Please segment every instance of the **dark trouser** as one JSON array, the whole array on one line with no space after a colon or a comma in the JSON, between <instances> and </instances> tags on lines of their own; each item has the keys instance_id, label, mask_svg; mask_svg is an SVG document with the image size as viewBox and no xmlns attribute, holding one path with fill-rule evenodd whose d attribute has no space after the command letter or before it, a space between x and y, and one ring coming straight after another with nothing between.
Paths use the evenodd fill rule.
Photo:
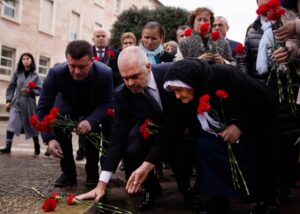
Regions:
<instances>
[{"instance_id":1,"label":"dark trouser","mask_svg":"<svg viewBox=\"0 0 300 214\"><path fill-rule=\"evenodd\" d=\"M133 128L133 131L129 134L129 138L128 140L129 142L127 148L126 153L123 159L124 160L125 172L126 179L128 179L133 171L136 169L142 164L151 148L151 145L153 142L146 141L142 139L142 138L137 131L138 130L138 126L137 126ZM146 190L154 194L160 192L161 188L158 180L156 176L153 171L151 171L144 182L143 185Z\"/></svg>"},{"instance_id":2,"label":"dark trouser","mask_svg":"<svg viewBox=\"0 0 300 214\"><path fill-rule=\"evenodd\" d=\"M72 137L71 133L63 133L59 131L57 131L57 139L62 149L64 156L60 161L62 171L68 175L71 176L75 176L76 174L76 167L73 155L72 141ZM99 152L92 143L91 143L86 139L85 138L86 159L86 166L85 164L86 173L88 178L94 178L98 179L99 175L99 169L98 165L99 159Z\"/></svg>"}]
</instances>

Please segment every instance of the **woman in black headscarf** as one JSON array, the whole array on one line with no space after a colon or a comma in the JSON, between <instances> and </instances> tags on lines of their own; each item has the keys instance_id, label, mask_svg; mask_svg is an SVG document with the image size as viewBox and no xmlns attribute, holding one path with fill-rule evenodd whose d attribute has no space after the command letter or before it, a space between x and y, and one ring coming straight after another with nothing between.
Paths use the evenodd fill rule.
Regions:
<instances>
[{"instance_id":1,"label":"woman in black headscarf","mask_svg":"<svg viewBox=\"0 0 300 214\"><path fill-rule=\"evenodd\" d=\"M173 64L165 76L165 89L174 92L181 104L174 105L175 112L167 114L165 124L152 151L146 159L146 163L155 164L161 153L166 154L170 147L175 146L167 144L177 137L185 127L189 127L197 146L197 181L200 193L219 199L226 199L232 197L239 197L246 192L243 183L239 181L241 187L239 191L234 191L227 147L228 142L231 145L250 192L250 196L254 197L259 202L257 207L250 213L257 213L258 209L277 209L276 199L277 195L276 188L275 163L274 159L275 153L275 140L271 137L274 130L275 106L272 95L264 85L248 76L233 66L227 65L210 65L206 62L196 59L184 59ZM140 183L145 171L143 166L135 171L128 182L127 188L130 193L136 190L129 185L133 183ZM199 98L204 99L203 95L210 96L209 102L210 108L209 112L199 108ZM229 95L221 100L216 94L218 89ZM216 122L221 122L224 126L216 125ZM227 213L223 209L221 213ZM216 113L211 115L212 110ZM217 113L220 117L216 119Z\"/></svg>"}]
</instances>

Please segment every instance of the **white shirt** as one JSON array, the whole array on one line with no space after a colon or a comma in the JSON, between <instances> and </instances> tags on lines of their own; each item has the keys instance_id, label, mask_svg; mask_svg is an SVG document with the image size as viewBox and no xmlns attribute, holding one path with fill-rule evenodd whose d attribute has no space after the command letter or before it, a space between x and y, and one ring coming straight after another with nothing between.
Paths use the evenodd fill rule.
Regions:
<instances>
[{"instance_id":1,"label":"white shirt","mask_svg":"<svg viewBox=\"0 0 300 214\"><path fill-rule=\"evenodd\" d=\"M161 109L163 110L159 93L158 88L156 83L152 71L150 74L150 78L148 84L148 88L150 88L150 90L148 90L158 103ZM113 172L109 171L101 171L99 179L99 181L101 181L105 183L108 183L110 180L112 176Z\"/></svg>"}]
</instances>

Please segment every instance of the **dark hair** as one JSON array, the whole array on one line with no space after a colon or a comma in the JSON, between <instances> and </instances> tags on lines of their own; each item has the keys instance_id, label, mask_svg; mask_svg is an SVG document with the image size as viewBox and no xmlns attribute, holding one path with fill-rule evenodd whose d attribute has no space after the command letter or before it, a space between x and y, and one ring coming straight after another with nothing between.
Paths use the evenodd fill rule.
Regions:
<instances>
[{"instance_id":1,"label":"dark hair","mask_svg":"<svg viewBox=\"0 0 300 214\"><path fill-rule=\"evenodd\" d=\"M189 24L191 28L193 28L195 19L197 15L198 15L203 12L207 11L210 15L210 25L213 25L214 21L214 14L212 10L208 8L204 7L198 7L200 8L196 8L193 12L192 11L188 19L188 24Z\"/></svg>"},{"instance_id":2,"label":"dark hair","mask_svg":"<svg viewBox=\"0 0 300 214\"><path fill-rule=\"evenodd\" d=\"M23 72L25 70L24 66L22 62L22 58L25 56L27 56L31 59L30 72L34 71L36 68L36 66L34 58L32 54L28 52L26 52L22 54L19 59L17 67L17 72Z\"/></svg>"},{"instance_id":3,"label":"dark hair","mask_svg":"<svg viewBox=\"0 0 300 214\"><path fill-rule=\"evenodd\" d=\"M158 28L159 34L162 38L162 42L164 42L166 33L165 34L165 30L163 26L158 22L154 21L149 21L151 22L146 23L143 28L143 30L146 29L154 29Z\"/></svg>"},{"instance_id":4,"label":"dark hair","mask_svg":"<svg viewBox=\"0 0 300 214\"><path fill-rule=\"evenodd\" d=\"M88 42L84 40L76 40L69 42L69 43L66 48L65 54L67 57L68 53L72 58L77 60L87 55L88 55L91 60L92 56L92 45Z\"/></svg>"},{"instance_id":5,"label":"dark hair","mask_svg":"<svg viewBox=\"0 0 300 214\"><path fill-rule=\"evenodd\" d=\"M180 25L182 26L178 26L177 30L184 30L190 27L189 25Z\"/></svg>"}]
</instances>

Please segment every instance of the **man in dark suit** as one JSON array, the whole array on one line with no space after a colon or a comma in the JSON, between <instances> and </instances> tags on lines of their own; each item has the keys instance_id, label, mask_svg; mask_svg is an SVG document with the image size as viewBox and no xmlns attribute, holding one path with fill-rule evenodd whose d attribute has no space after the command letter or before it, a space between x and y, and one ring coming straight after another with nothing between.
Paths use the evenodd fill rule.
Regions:
<instances>
[{"instance_id":1,"label":"man in dark suit","mask_svg":"<svg viewBox=\"0 0 300 214\"><path fill-rule=\"evenodd\" d=\"M37 110L37 115L41 121L49 112L53 106L58 107L60 115L69 115L71 119L79 121L76 131L77 135L85 135L92 131L99 131L99 126L105 118L107 108L111 107L113 102L112 93L113 88L112 81L112 73L110 68L98 62L92 60L92 47L87 41L81 40L69 42L66 48L66 56L67 62L58 65L50 69L49 73L45 79ZM56 180L55 185L60 187L77 184L76 172L76 168L73 156L72 147L72 137L70 132L65 132L61 130L55 129L53 133L43 133L42 136L44 142L48 144L49 153L56 158L60 158L61 168L63 172L61 176ZM86 147L86 156L87 160L85 168L87 175L87 186L97 185L99 175L98 172L99 152L92 143L87 140Z\"/></svg>"},{"instance_id":2,"label":"man in dark suit","mask_svg":"<svg viewBox=\"0 0 300 214\"><path fill-rule=\"evenodd\" d=\"M234 56L234 59L236 54L234 50L237 44L241 44L239 42L232 40L231 40L226 37L227 31L228 33L229 27L228 22L226 18L222 16L217 16L214 21L213 26L213 30L218 31L222 37L226 39L228 42L229 43L233 58Z\"/></svg>"},{"instance_id":3,"label":"man in dark suit","mask_svg":"<svg viewBox=\"0 0 300 214\"><path fill-rule=\"evenodd\" d=\"M156 125L161 125L163 121L163 113L167 112L168 106L170 100L177 100L170 93L163 90L162 79L166 70L170 67L171 63L166 63L158 65L152 65L148 61L146 54L140 47L128 47L121 52L119 57L118 64L122 78L124 79L125 84L121 85L114 91L115 113L112 129L112 136L105 159L103 169L100 176L99 182L96 188L87 193L77 196L77 198L82 199L96 198L97 202L105 193L106 187L113 173L117 168L119 162L123 157L125 168L125 173L127 178L144 160L151 148L153 139L144 140L139 132L139 127L146 119L150 118ZM144 197L139 206L139 210L145 210L153 207L154 199L161 194L161 187L153 171L152 171L144 183L145 192ZM152 98L150 100L149 93Z\"/></svg>"}]
</instances>

